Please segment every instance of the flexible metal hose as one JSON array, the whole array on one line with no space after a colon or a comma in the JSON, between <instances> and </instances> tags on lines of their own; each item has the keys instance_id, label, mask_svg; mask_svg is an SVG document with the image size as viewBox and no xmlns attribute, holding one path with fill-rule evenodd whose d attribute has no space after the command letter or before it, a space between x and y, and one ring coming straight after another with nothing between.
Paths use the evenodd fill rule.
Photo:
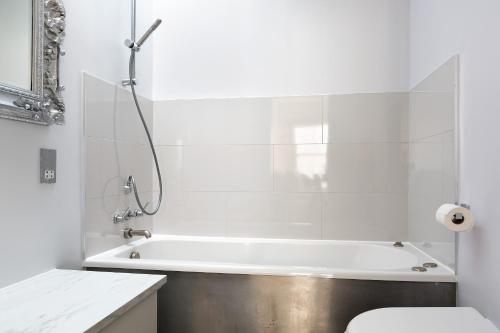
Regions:
<instances>
[{"instance_id":1,"label":"flexible metal hose","mask_svg":"<svg viewBox=\"0 0 500 333\"><path fill-rule=\"evenodd\" d=\"M135 57L136 51L132 49L129 62L129 73L130 85L133 97L137 110L146 133L153 156L156 169L157 173L159 188L159 192L158 203L153 211L147 211L146 208L147 204L143 205L139 197L136 182L133 176L131 174L128 179L128 183L132 186L137 204L144 214L152 216L157 213L161 205L163 193L162 179L157 156L149 130L146 122L143 115L137 96L134 85L133 78L133 74L135 66Z\"/></svg>"}]
</instances>

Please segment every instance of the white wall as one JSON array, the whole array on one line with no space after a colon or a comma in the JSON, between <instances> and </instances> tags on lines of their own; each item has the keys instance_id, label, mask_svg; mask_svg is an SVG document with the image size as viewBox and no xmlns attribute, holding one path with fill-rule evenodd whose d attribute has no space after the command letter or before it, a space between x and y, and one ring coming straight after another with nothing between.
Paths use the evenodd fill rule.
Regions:
<instances>
[{"instance_id":1,"label":"white wall","mask_svg":"<svg viewBox=\"0 0 500 333\"><path fill-rule=\"evenodd\" d=\"M122 79L128 78L128 62L130 53L124 45L124 40L130 37L130 1L124 0L113 0L103 1L93 0L83 3L73 0L65 0L68 19L67 38L64 46L68 53L66 58L75 61L76 69L67 64L67 59L63 66L63 71L68 75L73 74L75 79L81 80L81 72L85 71L95 75L102 79L115 83L120 83ZM137 57L137 79L140 81L136 91L149 98L152 94L152 72L153 40L147 40ZM153 0L139 0L138 4L137 23L137 35L139 36L152 24ZM81 90L68 90L67 95L81 95Z\"/></svg>"},{"instance_id":2,"label":"white wall","mask_svg":"<svg viewBox=\"0 0 500 333\"><path fill-rule=\"evenodd\" d=\"M195 0L156 1L155 15L165 19L167 24L156 33L155 53L154 100L182 98L188 99L199 98L281 96L407 91L408 53L408 0L309 0L244 0L240 1L224 0L203 1Z\"/></svg>"},{"instance_id":3,"label":"white wall","mask_svg":"<svg viewBox=\"0 0 500 333\"><path fill-rule=\"evenodd\" d=\"M44 127L0 119L0 173L1 177L0 198L2 213L0 220L3 235L1 248L4 256L0 277L0 287L55 267L76 268L80 266L82 256L81 241L81 220L83 203L81 177L82 104L81 97L81 74L82 70L98 73L103 77L114 82L120 80L127 70L126 55L122 39L128 36L129 26L128 2L120 0L106 1L90 1L66 0L67 20L67 36L64 46L68 55L62 60L62 82L67 88L64 94L67 113L67 122L65 126ZM39 185L39 147L54 148L58 150L58 182L54 185ZM144 82L151 82L151 73L140 68L139 72L145 78ZM150 13L146 12L140 15L149 19ZM147 57L148 52L146 48L141 56ZM147 90L149 85L145 84L143 90Z\"/></svg>"},{"instance_id":4,"label":"white wall","mask_svg":"<svg viewBox=\"0 0 500 333\"><path fill-rule=\"evenodd\" d=\"M453 55L460 54L461 63L460 144L460 200L470 204L477 219L477 225L473 231L459 236L458 255L459 297L460 305L473 306L500 325L500 267L499 263L500 243L498 239L500 235L500 206L497 201L500 196L500 158L498 153L500 146L498 127L500 120L500 46L498 42L500 2L493 0L468 1L464 0L411 0L411 44L410 81L412 86L433 70L441 63Z\"/></svg>"}]
</instances>

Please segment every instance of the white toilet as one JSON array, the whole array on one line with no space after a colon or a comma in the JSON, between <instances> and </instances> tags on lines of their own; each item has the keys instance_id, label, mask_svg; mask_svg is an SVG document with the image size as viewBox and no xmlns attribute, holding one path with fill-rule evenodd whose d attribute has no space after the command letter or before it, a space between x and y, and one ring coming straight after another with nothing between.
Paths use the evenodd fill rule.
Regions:
<instances>
[{"instance_id":1,"label":"white toilet","mask_svg":"<svg viewBox=\"0 0 500 333\"><path fill-rule=\"evenodd\" d=\"M348 326L346 333L454 333L500 333L491 322L485 318L476 310L472 308L462 307L456 308L386 308L369 311L359 315L352 320Z\"/></svg>"}]
</instances>

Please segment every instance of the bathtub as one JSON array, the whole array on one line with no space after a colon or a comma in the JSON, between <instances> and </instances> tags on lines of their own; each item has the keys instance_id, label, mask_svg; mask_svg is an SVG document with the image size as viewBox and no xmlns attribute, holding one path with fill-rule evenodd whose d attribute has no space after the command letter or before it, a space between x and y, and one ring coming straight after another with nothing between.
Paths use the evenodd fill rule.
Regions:
<instances>
[{"instance_id":1,"label":"bathtub","mask_svg":"<svg viewBox=\"0 0 500 333\"><path fill-rule=\"evenodd\" d=\"M86 259L83 265L90 270L98 270L167 274L167 283L159 293L159 332L334 332L343 333L348 322L358 314L375 308L397 306L455 306L456 277L453 271L409 243L404 243L404 247L396 247L390 242L371 242L304 240L282 240L194 237L155 235L150 239L142 239ZM419 273L411 268L431 262L436 263L438 267ZM129 259L131 252L138 252L141 259Z\"/></svg>"},{"instance_id":2,"label":"bathtub","mask_svg":"<svg viewBox=\"0 0 500 333\"><path fill-rule=\"evenodd\" d=\"M393 243L379 242L300 240L277 240L175 236L155 235L150 239L142 239L89 258L85 262L84 266L130 269L214 273L249 274L287 276L300 276L368 280L438 282L456 282L453 271L410 244L405 243L403 248L394 247ZM412 271L413 267L422 265L428 262L438 263L438 267L422 272ZM140 253L140 259L128 259L132 250Z\"/></svg>"}]
</instances>

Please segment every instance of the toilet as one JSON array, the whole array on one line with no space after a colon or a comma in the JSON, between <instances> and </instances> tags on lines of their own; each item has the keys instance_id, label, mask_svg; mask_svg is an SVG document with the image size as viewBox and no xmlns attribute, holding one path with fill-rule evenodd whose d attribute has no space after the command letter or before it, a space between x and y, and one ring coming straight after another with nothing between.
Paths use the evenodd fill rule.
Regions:
<instances>
[{"instance_id":1,"label":"toilet","mask_svg":"<svg viewBox=\"0 0 500 333\"><path fill-rule=\"evenodd\" d=\"M500 333L492 323L481 315L477 310L467 307L446 308L385 308L369 311L361 314L354 318L349 324L345 333L455 333Z\"/></svg>"}]
</instances>

